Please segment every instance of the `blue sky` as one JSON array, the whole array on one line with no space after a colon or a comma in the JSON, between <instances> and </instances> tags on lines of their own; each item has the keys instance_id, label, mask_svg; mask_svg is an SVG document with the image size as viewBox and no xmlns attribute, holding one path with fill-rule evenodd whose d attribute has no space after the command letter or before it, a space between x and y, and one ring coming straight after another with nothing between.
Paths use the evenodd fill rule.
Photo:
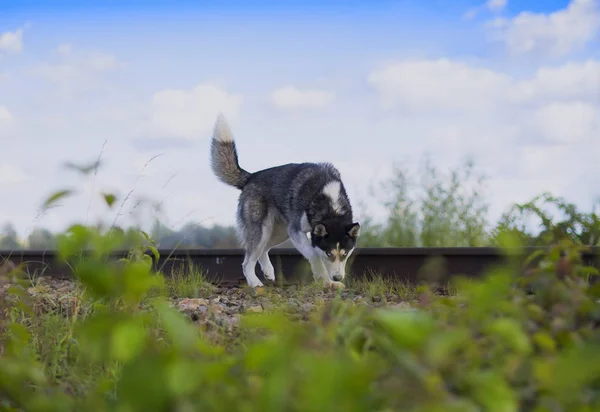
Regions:
<instances>
[{"instance_id":1,"label":"blue sky","mask_svg":"<svg viewBox=\"0 0 600 412\"><path fill-rule=\"evenodd\" d=\"M527 200L545 189L567 196L587 208L600 189L589 174L597 156L598 106L598 35L600 19L598 0L546 1L331 1L261 1L177 2L155 1L4 1L0 4L0 137L9 160L0 169L0 187L11 201L0 204L0 216L15 223L23 236L36 224L59 230L74 219L107 215L93 197L103 188L116 191L123 199L134 186L136 195L164 200L169 225L190 220L207 223L234 223L236 191L217 182L208 169L208 140L217 111L226 113L236 136L242 165L251 171L290 161L331 161L338 164L355 204L367 202L366 212L382 218L379 202L368 197L368 185L389 175L394 162L416 167L423 153L430 153L441 168L455 165L469 155L491 179L489 190L492 220L511 202ZM83 185L81 196L36 220L36 209L44 193L65 185ZM60 167L64 161L95 160L104 144L105 167L94 180L82 182ZM144 167L150 157L160 154L150 165Z\"/></svg>"}]
</instances>

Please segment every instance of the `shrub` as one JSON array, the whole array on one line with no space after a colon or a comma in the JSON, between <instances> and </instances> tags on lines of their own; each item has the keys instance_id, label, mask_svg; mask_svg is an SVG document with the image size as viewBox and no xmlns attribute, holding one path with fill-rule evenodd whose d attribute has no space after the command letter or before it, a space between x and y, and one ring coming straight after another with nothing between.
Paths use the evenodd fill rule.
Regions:
<instances>
[{"instance_id":1,"label":"shrub","mask_svg":"<svg viewBox=\"0 0 600 412\"><path fill-rule=\"evenodd\" d=\"M578 209L573 203L567 202L565 198L553 196L549 193L543 193L528 202L514 205L502 216L495 229L495 233L511 232L520 238L521 242L529 246L541 246L558 242L564 239L569 239L578 244L593 246L600 246L600 218L596 212L600 205L600 201L594 203L590 212L586 213ZM533 219L541 230L536 234L532 233L530 226ZM553 217L553 212L562 218L557 222Z\"/></svg>"},{"instance_id":2,"label":"shrub","mask_svg":"<svg viewBox=\"0 0 600 412\"><path fill-rule=\"evenodd\" d=\"M488 205L483 196L484 190L485 176L475 174L474 164L470 162L450 170L447 176L442 174L427 159L424 163L418 187L423 190L415 190L415 180L405 168L396 167L392 177L381 184L381 201L388 214L387 218L383 223L377 224L367 217L362 219L361 247L437 247L482 246L487 245L489 240L487 216ZM380 196L373 190L372 197Z\"/></svg>"}]
</instances>

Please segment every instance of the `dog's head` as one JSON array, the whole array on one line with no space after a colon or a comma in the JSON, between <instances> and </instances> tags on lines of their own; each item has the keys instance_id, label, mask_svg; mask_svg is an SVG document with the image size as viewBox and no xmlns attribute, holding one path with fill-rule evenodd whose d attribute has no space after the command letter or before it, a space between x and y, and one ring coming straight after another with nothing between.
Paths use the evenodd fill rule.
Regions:
<instances>
[{"instance_id":1,"label":"dog's head","mask_svg":"<svg viewBox=\"0 0 600 412\"><path fill-rule=\"evenodd\" d=\"M345 267L347 260L354 250L360 231L360 226L358 222L350 223L337 219L333 219L324 221L315 225L310 235L311 242L313 247L325 265L327 269L330 280L339 281L343 280L345 276Z\"/></svg>"}]
</instances>

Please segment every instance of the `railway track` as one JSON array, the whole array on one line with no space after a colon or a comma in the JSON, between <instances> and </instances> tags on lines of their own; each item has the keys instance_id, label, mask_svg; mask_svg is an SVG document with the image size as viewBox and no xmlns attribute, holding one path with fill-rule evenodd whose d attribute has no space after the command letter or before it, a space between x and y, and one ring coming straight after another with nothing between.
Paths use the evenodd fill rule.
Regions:
<instances>
[{"instance_id":1,"label":"railway track","mask_svg":"<svg viewBox=\"0 0 600 412\"><path fill-rule=\"evenodd\" d=\"M460 248L358 248L351 257L347 267L347 275L359 278L367 278L378 276L392 280L399 280L414 284L423 280L435 281L442 285L456 275L471 277L481 276L486 270L494 265L503 263L505 257L498 249L485 247L475 248ZM243 256L243 249L183 249L173 250L159 249L160 259L154 261L155 268L170 277L173 273L189 273L190 268L199 269L209 281L226 285L242 285L246 283L241 271ZM71 271L67 265L57 260L55 251L31 250L7 251L0 250L0 264L6 260L21 266L29 273L36 276L48 276L62 278L70 278ZM285 284L296 283L312 279L308 263L295 249L271 249L270 255L277 274L277 281ZM582 257L586 263L600 268L600 248L596 247ZM113 255L117 258L125 256L126 252L120 252ZM260 279L264 280L258 264L257 273ZM537 248L526 248L525 256Z\"/></svg>"}]
</instances>

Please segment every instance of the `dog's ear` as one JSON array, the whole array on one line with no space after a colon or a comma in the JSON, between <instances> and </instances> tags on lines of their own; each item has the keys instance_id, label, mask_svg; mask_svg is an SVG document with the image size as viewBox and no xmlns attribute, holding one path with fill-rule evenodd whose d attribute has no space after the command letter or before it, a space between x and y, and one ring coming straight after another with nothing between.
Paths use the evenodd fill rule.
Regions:
<instances>
[{"instance_id":1,"label":"dog's ear","mask_svg":"<svg viewBox=\"0 0 600 412\"><path fill-rule=\"evenodd\" d=\"M353 223L348 225L347 226L346 230L349 236L355 239L359 236L360 232L360 224L357 222Z\"/></svg>"},{"instance_id":2,"label":"dog's ear","mask_svg":"<svg viewBox=\"0 0 600 412\"><path fill-rule=\"evenodd\" d=\"M314 229L313 231L314 235L319 237L323 237L327 235L327 231L324 225L322 224L317 224Z\"/></svg>"}]
</instances>

